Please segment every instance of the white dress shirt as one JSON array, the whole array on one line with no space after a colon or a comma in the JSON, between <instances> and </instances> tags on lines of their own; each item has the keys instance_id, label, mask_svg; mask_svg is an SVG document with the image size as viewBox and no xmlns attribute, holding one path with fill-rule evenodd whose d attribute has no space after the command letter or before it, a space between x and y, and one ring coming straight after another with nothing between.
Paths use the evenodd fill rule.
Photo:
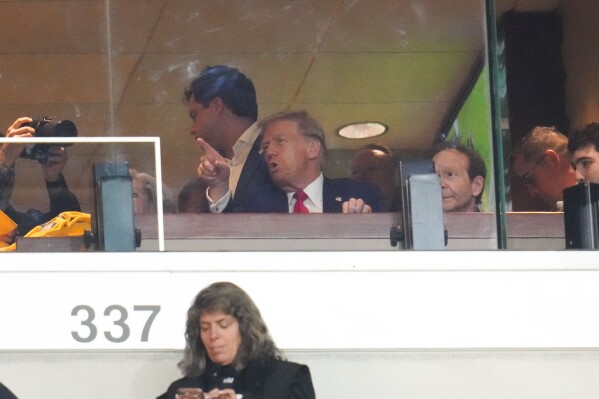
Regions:
<instances>
[{"instance_id":1,"label":"white dress shirt","mask_svg":"<svg viewBox=\"0 0 599 399\"><path fill-rule=\"evenodd\" d=\"M260 133L256 122L249 127L239 138L233 146L233 159L227 161L230 167L229 190L221 199L215 202L209 197L207 189L206 195L209 201L210 207L210 211L213 213L222 213L234 194L243 168L249 154L254 144Z\"/></svg>"},{"instance_id":2,"label":"white dress shirt","mask_svg":"<svg viewBox=\"0 0 599 399\"><path fill-rule=\"evenodd\" d=\"M321 172L320 175L303 190L307 194L308 198L304 200L304 204L308 210L312 213L323 213L323 186L324 178ZM294 208L296 200L293 196L295 192L286 192L289 206L289 213L293 213Z\"/></svg>"}]
</instances>

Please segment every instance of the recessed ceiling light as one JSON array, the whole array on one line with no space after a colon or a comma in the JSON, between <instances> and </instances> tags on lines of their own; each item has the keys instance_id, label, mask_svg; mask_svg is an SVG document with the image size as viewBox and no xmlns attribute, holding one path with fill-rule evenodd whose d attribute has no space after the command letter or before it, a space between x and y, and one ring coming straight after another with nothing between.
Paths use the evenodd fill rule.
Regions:
<instances>
[{"instance_id":1,"label":"recessed ceiling light","mask_svg":"<svg viewBox=\"0 0 599 399\"><path fill-rule=\"evenodd\" d=\"M359 122L345 125L337 129L337 134L342 137L350 139L359 139L375 137L384 134L388 130L387 126L381 123L377 122Z\"/></svg>"}]
</instances>

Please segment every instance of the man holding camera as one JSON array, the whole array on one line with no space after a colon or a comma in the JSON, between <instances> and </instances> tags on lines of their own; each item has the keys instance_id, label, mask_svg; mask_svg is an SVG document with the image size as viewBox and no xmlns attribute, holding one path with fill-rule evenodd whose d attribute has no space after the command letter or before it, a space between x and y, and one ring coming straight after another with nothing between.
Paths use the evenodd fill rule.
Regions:
<instances>
[{"instance_id":1,"label":"man holding camera","mask_svg":"<svg viewBox=\"0 0 599 399\"><path fill-rule=\"evenodd\" d=\"M62 173L67 161L67 154L64 146L54 145L48 147L46 159L40 161L50 201L50 210L44 213L36 209L30 209L26 212L17 211L10 203L15 180L15 163L28 144L14 143L3 143L0 149L0 209L16 223L18 227L11 235L0 237L0 240L6 242L13 239L15 235L25 235L31 228L48 221L62 212L67 211L80 211L80 205L76 197L69 189ZM24 138L36 136L36 129L29 125L34 119L27 117L20 117L8 129L5 137Z\"/></svg>"}]
</instances>

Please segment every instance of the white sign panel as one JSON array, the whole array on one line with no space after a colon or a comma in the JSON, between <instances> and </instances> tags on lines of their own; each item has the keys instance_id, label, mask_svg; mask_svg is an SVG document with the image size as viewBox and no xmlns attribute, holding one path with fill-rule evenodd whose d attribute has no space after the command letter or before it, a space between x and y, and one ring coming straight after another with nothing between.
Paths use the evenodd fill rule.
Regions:
<instances>
[{"instance_id":1,"label":"white sign panel","mask_svg":"<svg viewBox=\"0 0 599 399\"><path fill-rule=\"evenodd\" d=\"M283 349L493 348L599 347L599 271L594 270L595 253L497 252L300 253L240 253L12 254L2 255L3 270L0 274L0 350L69 349L183 349L186 313L195 295L203 288L215 281L232 281L247 291L257 304L277 344ZM578 270L564 270L562 262L578 265ZM530 265L533 261L545 267L538 270Z\"/></svg>"}]
</instances>

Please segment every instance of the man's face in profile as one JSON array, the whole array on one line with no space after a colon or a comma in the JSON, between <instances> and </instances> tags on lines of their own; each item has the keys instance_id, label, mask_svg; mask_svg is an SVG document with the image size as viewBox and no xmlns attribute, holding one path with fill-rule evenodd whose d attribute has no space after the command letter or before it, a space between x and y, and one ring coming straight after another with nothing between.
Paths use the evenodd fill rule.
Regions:
<instances>
[{"instance_id":1,"label":"man's face in profile","mask_svg":"<svg viewBox=\"0 0 599 399\"><path fill-rule=\"evenodd\" d=\"M540 156L537 160L525 161L523 154L517 154L513 161L513 170L515 174L524 184L527 188L530 196L539 200L553 207L556 203L562 199L562 192L563 188L558 180L556 180L559 170L553 168L544 155Z\"/></svg>"},{"instance_id":2,"label":"man's face in profile","mask_svg":"<svg viewBox=\"0 0 599 399\"><path fill-rule=\"evenodd\" d=\"M188 110L188 114L192 122L190 134L196 139L201 138L217 150L220 150L222 146L222 134L220 134L217 123L218 123L218 114L215 108L215 102L221 99L213 99L206 108L200 103L196 101L195 96L192 95L187 103Z\"/></svg>"},{"instance_id":3,"label":"man's face in profile","mask_svg":"<svg viewBox=\"0 0 599 399\"><path fill-rule=\"evenodd\" d=\"M572 158L572 163L576 173L576 178L578 181L582 181L599 184L599 153L593 145L588 145L590 146L582 147L574 152Z\"/></svg>"},{"instance_id":4,"label":"man's face in profile","mask_svg":"<svg viewBox=\"0 0 599 399\"><path fill-rule=\"evenodd\" d=\"M471 180L468 173L469 164L469 160L467 156L461 152L455 149L446 149L437 153L433 158L435 168L435 172L439 174L441 183L443 212L473 212L477 211L476 202L476 196L480 194L484 186L484 179L479 175L475 179Z\"/></svg>"},{"instance_id":5,"label":"man's face in profile","mask_svg":"<svg viewBox=\"0 0 599 399\"><path fill-rule=\"evenodd\" d=\"M266 161L272 178L276 185L288 192L303 188L306 184L310 182L312 177L306 178L306 170L308 170L310 161L315 157L311 151L310 140L303 135L299 130L296 122L288 120L277 120L269 124L264 131L261 146Z\"/></svg>"}]
</instances>

